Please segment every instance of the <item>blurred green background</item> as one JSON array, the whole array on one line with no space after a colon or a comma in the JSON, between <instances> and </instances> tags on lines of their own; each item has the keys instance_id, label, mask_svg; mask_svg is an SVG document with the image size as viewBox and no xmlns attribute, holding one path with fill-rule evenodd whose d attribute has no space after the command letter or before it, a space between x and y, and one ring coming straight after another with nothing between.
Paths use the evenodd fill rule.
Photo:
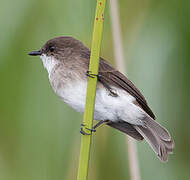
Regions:
<instances>
[{"instance_id":1,"label":"blurred green background","mask_svg":"<svg viewBox=\"0 0 190 180\"><path fill-rule=\"evenodd\" d=\"M0 126L0 180L76 180L80 145L80 135L79 131L82 115L76 112L62 102L54 93L48 81L47 73L43 67L41 60L37 57L30 57L26 54L32 50L37 50L50 38L62 35L70 35L82 41L90 48L96 1L53 0L14 0L1 1L0 12ZM190 179L190 121L189 117L190 87L190 0L141 0L122 0L119 5L124 49L128 76L144 94L157 117L157 121L168 128L174 139L176 146L174 154L170 156L168 164L162 164L157 158L149 146L144 142L138 143L138 152L142 179L169 180ZM93 138L89 177L90 180L116 179L120 180L129 179L128 159L126 150L125 135L108 127L101 127ZM102 52L102 56L114 64L113 44L108 2L105 17Z\"/></svg>"}]
</instances>

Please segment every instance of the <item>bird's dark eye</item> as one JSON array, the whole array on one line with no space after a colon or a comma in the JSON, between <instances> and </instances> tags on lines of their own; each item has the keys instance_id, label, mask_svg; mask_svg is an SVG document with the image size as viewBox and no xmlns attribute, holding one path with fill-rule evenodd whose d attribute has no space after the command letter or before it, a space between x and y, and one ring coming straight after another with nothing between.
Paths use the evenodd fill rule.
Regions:
<instances>
[{"instance_id":1,"label":"bird's dark eye","mask_svg":"<svg viewBox=\"0 0 190 180\"><path fill-rule=\"evenodd\" d=\"M55 46L50 46L49 48L50 52L52 52L56 49Z\"/></svg>"}]
</instances>

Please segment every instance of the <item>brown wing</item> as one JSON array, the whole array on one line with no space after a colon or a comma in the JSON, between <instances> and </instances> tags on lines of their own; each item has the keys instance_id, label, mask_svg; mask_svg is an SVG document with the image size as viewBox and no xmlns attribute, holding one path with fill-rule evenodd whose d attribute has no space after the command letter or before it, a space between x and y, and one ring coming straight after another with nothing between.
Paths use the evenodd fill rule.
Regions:
<instances>
[{"instance_id":1,"label":"brown wing","mask_svg":"<svg viewBox=\"0 0 190 180\"><path fill-rule=\"evenodd\" d=\"M109 83L109 85L118 87L123 89L136 98L137 104L139 104L142 109L151 117L155 120L155 116L149 107L144 97L131 81L124 75L111 66L110 64L101 58L100 57L99 78L99 82L106 85L107 87Z\"/></svg>"}]
</instances>

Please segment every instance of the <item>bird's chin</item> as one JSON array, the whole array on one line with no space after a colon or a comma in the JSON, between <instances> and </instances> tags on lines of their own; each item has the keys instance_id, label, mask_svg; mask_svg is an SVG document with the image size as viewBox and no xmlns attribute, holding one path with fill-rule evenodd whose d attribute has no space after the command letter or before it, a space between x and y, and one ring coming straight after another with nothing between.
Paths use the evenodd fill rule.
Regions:
<instances>
[{"instance_id":1,"label":"bird's chin","mask_svg":"<svg viewBox=\"0 0 190 180\"><path fill-rule=\"evenodd\" d=\"M52 56L47 56L46 54L42 54L41 56L40 54L40 57L42 60L44 66L48 72L50 74L53 68L54 68L58 61Z\"/></svg>"},{"instance_id":2,"label":"bird's chin","mask_svg":"<svg viewBox=\"0 0 190 180\"><path fill-rule=\"evenodd\" d=\"M43 54L40 55L40 57L42 60L48 57L47 55L43 53Z\"/></svg>"}]
</instances>

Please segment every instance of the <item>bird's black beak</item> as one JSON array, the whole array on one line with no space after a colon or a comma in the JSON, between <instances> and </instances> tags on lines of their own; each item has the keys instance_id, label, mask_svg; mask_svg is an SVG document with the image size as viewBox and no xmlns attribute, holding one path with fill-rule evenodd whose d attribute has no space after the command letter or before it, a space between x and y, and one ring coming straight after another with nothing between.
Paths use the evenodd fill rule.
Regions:
<instances>
[{"instance_id":1,"label":"bird's black beak","mask_svg":"<svg viewBox=\"0 0 190 180\"><path fill-rule=\"evenodd\" d=\"M28 54L28 55L33 56L37 56L42 54L40 50L38 51L33 51L29 53Z\"/></svg>"}]
</instances>

